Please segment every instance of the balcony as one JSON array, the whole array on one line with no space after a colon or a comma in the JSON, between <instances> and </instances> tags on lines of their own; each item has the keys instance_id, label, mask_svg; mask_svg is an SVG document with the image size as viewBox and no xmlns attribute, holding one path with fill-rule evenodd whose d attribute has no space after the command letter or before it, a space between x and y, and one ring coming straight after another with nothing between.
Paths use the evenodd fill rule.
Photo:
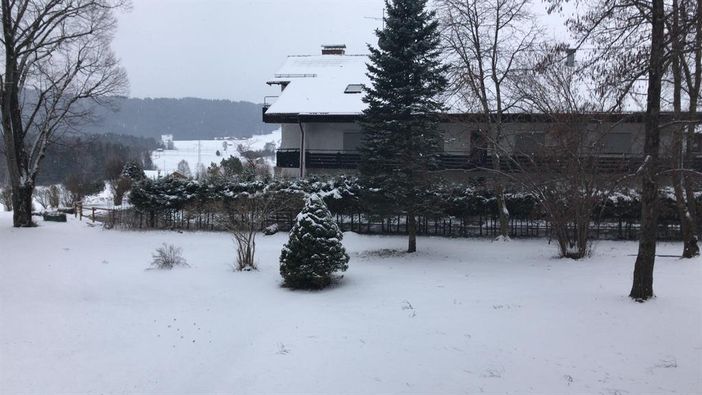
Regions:
<instances>
[{"instance_id":1,"label":"balcony","mask_svg":"<svg viewBox=\"0 0 702 395\"><path fill-rule=\"evenodd\" d=\"M356 169L360 161L360 155L354 151L307 151L305 155L306 169ZM549 157L531 157L521 155L503 161L501 170L506 172L541 171L545 169L555 172L560 170L559 164L567 162L565 158ZM583 157L582 161L593 160L592 166L596 166L601 172L610 172L625 173L634 172L643 162L643 156L638 155L608 154L595 157ZM459 153L445 152L440 155L440 169L455 169L465 170L487 168L492 168L492 158L487 155L467 155ZM299 149L281 149L276 152L276 163L279 168L299 168ZM697 171L702 171L702 154L695 157L691 168ZM666 162L666 158L661 158L661 169L669 168Z\"/></svg>"},{"instance_id":2,"label":"balcony","mask_svg":"<svg viewBox=\"0 0 702 395\"><path fill-rule=\"evenodd\" d=\"M265 114L268 109L272 104L276 102L279 97L280 96L265 96L262 108L262 114L265 118Z\"/></svg>"},{"instance_id":3,"label":"balcony","mask_svg":"<svg viewBox=\"0 0 702 395\"><path fill-rule=\"evenodd\" d=\"M305 155L306 168L319 169L353 169L357 168L360 161L360 154L355 151L326 151L316 150L313 152L306 152ZM484 167L485 163L480 163L473 160L472 162L471 156L447 153L440 156L441 168L446 169L468 169L480 167ZM278 167L289 168L299 168L299 149L282 149L277 151L276 156L276 162Z\"/></svg>"},{"instance_id":4,"label":"balcony","mask_svg":"<svg viewBox=\"0 0 702 395\"><path fill-rule=\"evenodd\" d=\"M343 151L317 151L313 152L306 152L305 155L306 168L323 169L356 169L360 160L360 156L357 152ZM298 149L281 149L276 152L276 166L284 168L299 168L300 164L299 162L300 156Z\"/></svg>"}]
</instances>

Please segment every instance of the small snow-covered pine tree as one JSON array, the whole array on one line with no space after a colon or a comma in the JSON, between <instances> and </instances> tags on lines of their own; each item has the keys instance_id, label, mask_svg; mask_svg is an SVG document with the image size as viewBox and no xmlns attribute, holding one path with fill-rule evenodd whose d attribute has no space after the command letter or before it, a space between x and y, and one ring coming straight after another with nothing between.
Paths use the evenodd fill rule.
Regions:
<instances>
[{"instance_id":1,"label":"small snow-covered pine tree","mask_svg":"<svg viewBox=\"0 0 702 395\"><path fill-rule=\"evenodd\" d=\"M296 289L322 289L331 283L333 271L345 271L348 267L349 258L341 242L343 235L322 199L317 194L312 194L306 199L305 206L297 217L288 241L283 248L280 258L280 272L284 280L283 286Z\"/></svg>"},{"instance_id":2,"label":"small snow-covered pine tree","mask_svg":"<svg viewBox=\"0 0 702 395\"><path fill-rule=\"evenodd\" d=\"M134 182L145 180L146 176L142 165L135 161L128 161L124 166L122 170L122 176L129 179Z\"/></svg>"}]
</instances>

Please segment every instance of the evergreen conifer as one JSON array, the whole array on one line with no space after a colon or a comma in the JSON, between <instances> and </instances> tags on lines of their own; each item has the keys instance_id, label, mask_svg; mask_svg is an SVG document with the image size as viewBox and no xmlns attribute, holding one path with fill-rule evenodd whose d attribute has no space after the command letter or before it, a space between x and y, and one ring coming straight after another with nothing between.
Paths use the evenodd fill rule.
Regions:
<instances>
[{"instance_id":1,"label":"evergreen conifer","mask_svg":"<svg viewBox=\"0 0 702 395\"><path fill-rule=\"evenodd\" d=\"M348 267L349 258L341 242L343 235L322 199L317 194L312 194L306 199L305 206L297 217L288 241L283 248L280 258L280 272L284 280L284 286L292 288L313 289L322 289L331 283L333 271L345 271Z\"/></svg>"},{"instance_id":2,"label":"evergreen conifer","mask_svg":"<svg viewBox=\"0 0 702 395\"><path fill-rule=\"evenodd\" d=\"M145 179L146 177L143 167L139 163L135 161L128 161L124 166L122 170L122 176L127 178L134 182L140 181Z\"/></svg>"},{"instance_id":3,"label":"evergreen conifer","mask_svg":"<svg viewBox=\"0 0 702 395\"><path fill-rule=\"evenodd\" d=\"M361 158L360 172L362 182L371 190L375 191L379 207L389 211L403 211L407 216L407 228L409 236L408 252L416 252L416 218L424 209L428 201L423 193L433 182L428 172L437 166L442 146L442 139L438 127L438 114L444 108L437 98L446 88L445 68L440 61L440 39L434 11L426 11L427 0L386 0L387 13L384 29L375 31L378 38L378 49L369 45L370 59L367 72L373 86L366 87L364 101L369 105L364 112L364 141L360 148Z\"/></svg>"}]
</instances>

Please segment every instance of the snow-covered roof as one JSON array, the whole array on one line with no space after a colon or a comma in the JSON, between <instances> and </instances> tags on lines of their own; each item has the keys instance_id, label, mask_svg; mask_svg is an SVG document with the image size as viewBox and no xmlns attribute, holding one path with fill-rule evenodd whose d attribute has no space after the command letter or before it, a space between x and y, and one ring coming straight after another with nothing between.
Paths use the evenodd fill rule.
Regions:
<instances>
[{"instance_id":1,"label":"snow-covered roof","mask_svg":"<svg viewBox=\"0 0 702 395\"><path fill-rule=\"evenodd\" d=\"M369 80L366 74L368 58L366 55L316 55L314 56L290 56L269 83L272 84L279 83L287 85L280 95L276 102L269 107L265 114L360 114L366 106L362 101L363 93L345 93L346 88L351 84L358 84L369 85Z\"/></svg>"}]
</instances>

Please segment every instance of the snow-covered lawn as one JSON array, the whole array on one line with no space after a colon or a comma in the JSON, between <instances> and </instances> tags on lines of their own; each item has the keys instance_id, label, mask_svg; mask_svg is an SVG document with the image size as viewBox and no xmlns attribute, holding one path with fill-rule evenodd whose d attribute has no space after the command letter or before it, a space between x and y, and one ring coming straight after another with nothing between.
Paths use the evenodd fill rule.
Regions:
<instances>
[{"instance_id":1,"label":"snow-covered lawn","mask_svg":"<svg viewBox=\"0 0 702 395\"><path fill-rule=\"evenodd\" d=\"M627 299L636 244L628 242L599 242L593 258L580 262L553 259L556 250L544 240L518 240L505 244L473 239L419 238L419 253L411 256L390 250L405 248L405 238L346 234L344 242L351 256L350 268L339 285L321 292L294 292L279 287L278 256L286 234L258 238L258 272L233 272L234 244L225 233L132 232L106 231L72 220L68 224L44 223L38 229L12 229L7 212L0 214L0 394L31 393L294 393L525 393L548 394L579 393L612 394L675 393L699 394L702 386L702 260L682 261L670 257L656 260L655 289L659 297L647 304L636 304ZM190 268L167 271L147 270L153 250L165 241L182 247ZM660 254L680 253L679 244L662 244Z\"/></svg>"}]
</instances>

